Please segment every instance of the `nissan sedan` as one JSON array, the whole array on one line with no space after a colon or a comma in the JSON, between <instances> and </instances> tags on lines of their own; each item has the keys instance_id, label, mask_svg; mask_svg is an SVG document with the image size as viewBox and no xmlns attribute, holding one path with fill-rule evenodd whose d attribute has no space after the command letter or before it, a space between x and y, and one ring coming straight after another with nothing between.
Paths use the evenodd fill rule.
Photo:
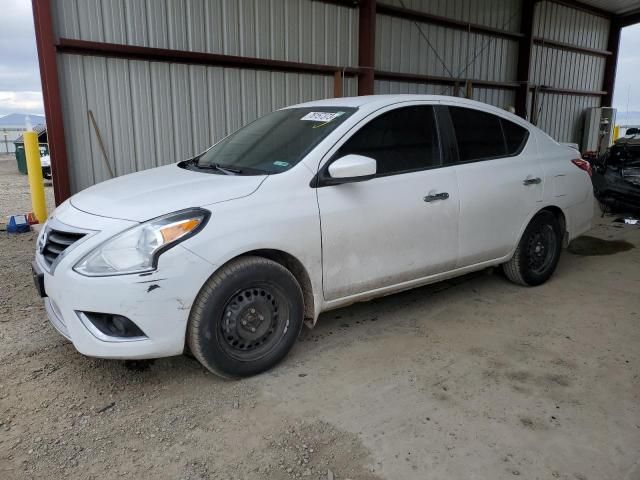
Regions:
<instances>
[{"instance_id":1,"label":"nissan sedan","mask_svg":"<svg viewBox=\"0 0 640 480\"><path fill-rule=\"evenodd\" d=\"M531 288L548 280L555 270L563 245L590 228L593 204L589 165L575 149L558 143L530 123L501 109L462 98L422 95L388 95L322 100L281 109L250 123L192 159L102 182L73 196L57 208L39 234L33 272L51 322L83 355L119 359L158 358L191 352L209 371L228 377L250 376L271 368L286 356L305 323L312 328L321 312L490 267L501 267L509 280Z\"/></svg>"}]
</instances>

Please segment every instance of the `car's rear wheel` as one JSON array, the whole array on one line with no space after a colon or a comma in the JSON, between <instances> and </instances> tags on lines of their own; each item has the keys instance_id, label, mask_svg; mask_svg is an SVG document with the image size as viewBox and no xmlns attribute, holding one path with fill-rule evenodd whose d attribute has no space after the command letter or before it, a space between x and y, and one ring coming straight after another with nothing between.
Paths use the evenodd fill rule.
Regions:
<instances>
[{"instance_id":1,"label":"car's rear wheel","mask_svg":"<svg viewBox=\"0 0 640 480\"><path fill-rule=\"evenodd\" d=\"M513 282L521 285L530 286L540 285L548 280L555 270L560 256L563 235L560 223L554 214L548 211L542 211L535 216L526 228L511 260L503 265L503 270L507 278Z\"/></svg>"},{"instance_id":2,"label":"car's rear wheel","mask_svg":"<svg viewBox=\"0 0 640 480\"><path fill-rule=\"evenodd\" d=\"M232 261L213 275L200 291L191 311L187 334L187 343L190 350L200 363L212 372L225 377L240 377L253 375L267 370L284 358L295 342L303 324L304 308L302 291L294 276L280 264L264 258L246 256Z\"/></svg>"}]
</instances>

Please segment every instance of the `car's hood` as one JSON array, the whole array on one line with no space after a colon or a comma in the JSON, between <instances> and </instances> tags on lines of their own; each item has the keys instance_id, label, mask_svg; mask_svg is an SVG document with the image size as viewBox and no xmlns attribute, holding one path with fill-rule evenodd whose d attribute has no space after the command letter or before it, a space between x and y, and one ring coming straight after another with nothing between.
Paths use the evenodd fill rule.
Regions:
<instances>
[{"instance_id":1,"label":"car's hood","mask_svg":"<svg viewBox=\"0 0 640 480\"><path fill-rule=\"evenodd\" d=\"M192 207L198 207L247 196L256 191L267 176L240 176L198 172L184 169L174 164L122 176L97 184L73 196L70 201L74 207L85 212L101 216L136 221L144 221L165 214Z\"/></svg>"}]
</instances>

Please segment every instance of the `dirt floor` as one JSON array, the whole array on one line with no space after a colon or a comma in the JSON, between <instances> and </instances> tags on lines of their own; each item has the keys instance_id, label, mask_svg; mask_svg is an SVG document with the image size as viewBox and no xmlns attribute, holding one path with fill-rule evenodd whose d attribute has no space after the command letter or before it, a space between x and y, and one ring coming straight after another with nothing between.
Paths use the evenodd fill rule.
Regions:
<instances>
[{"instance_id":1,"label":"dirt floor","mask_svg":"<svg viewBox=\"0 0 640 480\"><path fill-rule=\"evenodd\" d=\"M613 222L614 217L604 217L590 235L563 253L557 273L547 284L533 289L514 286L499 275L485 272L324 314L315 330L306 332L285 362L267 374L240 381L224 381L204 371L195 361L185 357L158 360L150 365L84 358L47 323L41 300L36 296L29 270L35 235L0 235L0 479L276 479L501 479L640 480L640 247L640 227ZM25 177L18 175L14 160L0 160L0 223L9 212L30 210Z\"/></svg>"}]
</instances>

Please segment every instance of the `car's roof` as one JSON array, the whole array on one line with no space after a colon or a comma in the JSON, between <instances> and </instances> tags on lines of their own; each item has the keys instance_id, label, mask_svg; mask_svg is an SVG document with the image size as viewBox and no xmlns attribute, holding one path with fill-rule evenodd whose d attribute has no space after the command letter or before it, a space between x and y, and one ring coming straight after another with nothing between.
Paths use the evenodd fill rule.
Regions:
<instances>
[{"instance_id":1,"label":"car's roof","mask_svg":"<svg viewBox=\"0 0 640 480\"><path fill-rule=\"evenodd\" d=\"M389 94L385 95L373 95L350 97L342 97L312 101L286 107L287 108L331 107L356 108L360 109L360 113L364 115L393 104L397 104L403 102L426 101L439 102L474 108L495 114L506 118L531 130L535 128L532 124L511 112L492 105L460 97L439 95L397 94Z\"/></svg>"},{"instance_id":2,"label":"car's roof","mask_svg":"<svg viewBox=\"0 0 640 480\"><path fill-rule=\"evenodd\" d=\"M440 101L453 102L466 105L479 107L485 109L491 109L496 108L487 104L459 97L438 95L396 94L388 94L386 95L371 95L351 97L342 97L318 100L303 103L291 106L286 108L330 107L352 107L359 108L365 106L369 106L382 107L400 102L415 101Z\"/></svg>"}]
</instances>

